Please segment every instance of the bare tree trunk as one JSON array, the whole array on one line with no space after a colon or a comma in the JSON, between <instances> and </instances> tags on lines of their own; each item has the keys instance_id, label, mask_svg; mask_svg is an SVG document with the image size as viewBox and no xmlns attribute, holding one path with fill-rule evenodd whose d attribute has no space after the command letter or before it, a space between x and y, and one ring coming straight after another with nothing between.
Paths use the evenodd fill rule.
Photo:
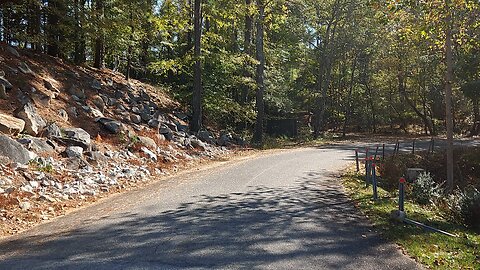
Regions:
<instances>
[{"instance_id":1,"label":"bare tree trunk","mask_svg":"<svg viewBox=\"0 0 480 270\"><path fill-rule=\"evenodd\" d=\"M5 27L5 21L4 23L5 17L4 12L5 8L2 6L0 6L0 41L4 41L5 39L5 35L4 31Z\"/></svg>"},{"instance_id":2,"label":"bare tree trunk","mask_svg":"<svg viewBox=\"0 0 480 270\"><path fill-rule=\"evenodd\" d=\"M37 0L30 0L29 5L30 16L28 18L28 28L29 34L32 38L31 47L35 52L41 52L41 44L40 40L41 28L41 8L40 10L41 3Z\"/></svg>"},{"instance_id":3,"label":"bare tree trunk","mask_svg":"<svg viewBox=\"0 0 480 270\"><path fill-rule=\"evenodd\" d=\"M202 13L201 6L201 0L195 0L194 5L194 54L195 58L194 71L194 87L192 104L193 110L193 118L191 123L191 127L192 131L197 132L201 129L202 125L202 75L201 58L201 48L202 22L201 17Z\"/></svg>"},{"instance_id":4,"label":"bare tree trunk","mask_svg":"<svg viewBox=\"0 0 480 270\"><path fill-rule=\"evenodd\" d=\"M474 119L473 124L471 128L470 135L471 136L479 135L480 133L480 100L477 98L472 101L473 103L473 109Z\"/></svg>"},{"instance_id":5,"label":"bare tree trunk","mask_svg":"<svg viewBox=\"0 0 480 270\"><path fill-rule=\"evenodd\" d=\"M94 67L97 68L104 68L105 48L105 43L104 30L103 28L98 30L97 36L95 40L95 48ZM105 8L104 7L104 0L96 0L96 4L95 8L97 13L97 18L99 21L103 21Z\"/></svg>"},{"instance_id":6,"label":"bare tree trunk","mask_svg":"<svg viewBox=\"0 0 480 270\"><path fill-rule=\"evenodd\" d=\"M127 61L126 74L126 78L127 82L129 80L131 76L132 56L132 50L133 52L132 44L134 37L134 33L135 29L133 23L133 12L131 7L129 17L130 21L129 25L130 29L130 40L127 51Z\"/></svg>"},{"instance_id":7,"label":"bare tree trunk","mask_svg":"<svg viewBox=\"0 0 480 270\"><path fill-rule=\"evenodd\" d=\"M351 112L352 102L352 96L354 84L355 74L357 62L357 56L355 56L352 65L351 73L349 90L345 109L345 117L343 125L343 129L342 136L345 137L346 135L346 130L350 116Z\"/></svg>"},{"instance_id":8,"label":"bare tree trunk","mask_svg":"<svg viewBox=\"0 0 480 270\"><path fill-rule=\"evenodd\" d=\"M399 84L398 89L401 95L402 95L409 106L415 113L417 116L421 118L425 126L427 127L430 134L433 134L433 124L431 119L428 119L427 115L423 113L420 111L409 97L406 91L405 80L404 76L403 71L400 71L398 77L398 82Z\"/></svg>"},{"instance_id":9,"label":"bare tree trunk","mask_svg":"<svg viewBox=\"0 0 480 270\"><path fill-rule=\"evenodd\" d=\"M48 4L47 35L47 54L54 56L58 56L60 52L59 45L59 33L58 24L61 22L58 15L59 11L59 4L57 0L50 0Z\"/></svg>"},{"instance_id":10,"label":"bare tree trunk","mask_svg":"<svg viewBox=\"0 0 480 270\"><path fill-rule=\"evenodd\" d=\"M446 0L445 2L447 11L446 24L445 56L446 65L445 80L445 93L446 115L447 139L447 191L451 193L453 191L455 183L454 180L453 140L453 127L452 104L452 91L453 69L452 37L452 31L451 16L449 4L450 1Z\"/></svg>"},{"instance_id":11,"label":"bare tree trunk","mask_svg":"<svg viewBox=\"0 0 480 270\"><path fill-rule=\"evenodd\" d=\"M192 32L190 27L189 30L187 30L185 37L186 39L185 44L186 44L184 52L184 54L187 54L194 45L194 42L192 38ZM192 17L194 21L195 19L195 14L194 16L195 10L195 6L192 14L192 0L186 0L184 4L185 4L186 8L189 12L189 22L190 26L192 22Z\"/></svg>"},{"instance_id":12,"label":"bare tree trunk","mask_svg":"<svg viewBox=\"0 0 480 270\"><path fill-rule=\"evenodd\" d=\"M74 0L74 15L75 19L74 34L74 63L78 65L85 63L86 59L86 47L85 34L83 29L84 17L84 10L85 0Z\"/></svg>"},{"instance_id":13,"label":"bare tree trunk","mask_svg":"<svg viewBox=\"0 0 480 270\"><path fill-rule=\"evenodd\" d=\"M265 8L263 0L256 0L259 11L258 18L256 22L256 57L259 63L258 62L256 73L256 81L257 85L256 98L256 105L257 115L254 132L253 138L253 142L262 145L263 143L263 132L265 116L264 91L265 92L264 74L266 61L265 62L264 47L264 26Z\"/></svg>"},{"instance_id":14,"label":"bare tree trunk","mask_svg":"<svg viewBox=\"0 0 480 270\"><path fill-rule=\"evenodd\" d=\"M243 45L244 49L244 53L248 55L249 56L251 56L252 52L251 47L252 41L253 23L253 19L252 17L248 12L245 16L244 43ZM244 104L248 102L248 96L249 88L246 84L242 88L242 90L240 104ZM251 0L245 0L245 3L247 8L247 12L249 11L248 7L252 4ZM245 77L251 76L250 75L247 68L245 68L244 72L243 72Z\"/></svg>"}]
</instances>

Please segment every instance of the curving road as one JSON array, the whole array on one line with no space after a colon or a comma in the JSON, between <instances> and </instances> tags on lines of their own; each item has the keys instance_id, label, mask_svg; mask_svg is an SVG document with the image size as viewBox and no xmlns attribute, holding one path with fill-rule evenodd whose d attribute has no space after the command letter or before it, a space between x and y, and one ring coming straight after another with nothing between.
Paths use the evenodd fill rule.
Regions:
<instances>
[{"instance_id":1,"label":"curving road","mask_svg":"<svg viewBox=\"0 0 480 270\"><path fill-rule=\"evenodd\" d=\"M151 185L144 189L116 196L89 207L0 242L0 269L390 269L415 269L420 268L414 261L403 255L395 246L384 241L358 213L343 193L338 179L332 175L352 160L352 147L340 145L322 148L310 148L287 151L236 162L230 162L194 173L180 175Z\"/></svg>"}]
</instances>

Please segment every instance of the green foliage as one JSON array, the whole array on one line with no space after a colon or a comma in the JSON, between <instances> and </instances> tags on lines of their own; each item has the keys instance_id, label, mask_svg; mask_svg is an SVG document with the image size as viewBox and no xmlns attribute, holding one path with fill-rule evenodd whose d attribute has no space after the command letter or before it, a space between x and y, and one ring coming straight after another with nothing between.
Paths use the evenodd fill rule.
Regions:
<instances>
[{"instance_id":1,"label":"green foliage","mask_svg":"<svg viewBox=\"0 0 480 270\"><path fill-rule=\"evenodd\" d=\"M442 132L444 117L444 39L447 26L453 30L455 55L454 104L457 128L462 131L469 127L476 103L467 103L464 97L478 101L480 26L480 3L476 1L451 1L449 7L454 23L446 25L447 7L440 1L304 0L265 1L265 34L264 38L266 63L265 80L266 87L265 100L267 117L281 117L293 113L324 113L323 130L409 132L412 127L422 127L427 134ZM58 45L60 53L56 56L79 63L78 54L90 65L95 58L97 37L104 38L106 66L135 78L169 86L172 94L187 106L191 103L191 94L193 87L193 35L192 1L178 0L109 0L87 1L48 0L42 1L30 0L26 1L11 1L1 6L2 40L14 45L46 52L50 45ZM202 5L202 57L205 120L227 129L250 129L255 117L256 67L255 28L258 12L257 0L247 5L245 1L203 0ZM246 29L248 18L252 18L252 29ZM247 31L253 36L245 41ZM103 3L104 9L97 8L98 3ZM59 22L50 22L56 16Z\"/></svg>"},{"instance_id":2,"label":"green foliage","mask_svg":"<svg viewBox=\"0 0 480 270\"><path fill-rule=\"evenodd\" d=\"M398 195L394 192L389 192L379 187L379 201L372 201L372 188L365 188L363 176L348 170L343 177L343 183L350 197L354 200L357 207L367 216L383 236L401 246L404 251L418 262L432 269L476 269L480 267L480 251L478 247L480 243L480 234L448 220L452 218L444 218L443 210L429 205L422 205L410 200L406 200L405 209L408 217L417 221L454 234L459 237L452 237L428 231L419 227L393 222L390 218L390 212L398 207L397 202Z\"/></svg>"},{"instance_id":3,"label":"green foliage","mask_svg":"<svg viewBox=\"0 0 480 270\"><path fill-rule=\"evenodd\" d=\"M29 163L30 167L31 166L36 170L40 172L50 173L54 173L55 171L52 164L44 162L40 162L36 160L31 160Z\"/></svg>"},{"instance_id":4,"label":"green foliage","mask_svg":"<svg viewBox=\"0 0 480 270\"><path fill-rule=\"evenodd\" d=\"M458 190L453 194L449 198L447 204L449 208L452 219L465 225L475 229L475 230L480 231L480 191L475 188L471 188L464 190Z\"/></svg>"},{"instance_id":5,"label":"green foliage","mask_svg":"<svg viewBox=\"0 0 480 270\"><path fill-rule=\"evenodd\" d=\"M461 89L464 95L472 100L479 100L480 98L480 80L475 81L469 82L463 85L462 85Z\"/></svg>"},{"instance_id":6,"label":"green foliage","mask_svg":"<svg viewBox=\"0 0 480 270\"><path fill-rule=\"evenodd\" d=\"M429 204L434 203L434 201L442 196L442 191L440 187L433 179L430 173L423 173L419 175L419 176L412 185L411 194L414 200L420 204L425 205Z\"/></svg>"}]
</instances>

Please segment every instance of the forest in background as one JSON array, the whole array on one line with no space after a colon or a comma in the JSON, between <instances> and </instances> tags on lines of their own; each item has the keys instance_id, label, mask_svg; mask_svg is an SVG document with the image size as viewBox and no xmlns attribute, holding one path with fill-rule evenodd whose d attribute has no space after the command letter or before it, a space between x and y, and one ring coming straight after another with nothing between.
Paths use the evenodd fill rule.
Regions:
<instances>
[{"instance_id":1,"label":"forest in background","mask_svg":"<svg viewBox=\"0 0 480 270\"><path fill-rule=\"evenodd\" d=\"M315 136L332 129L338 132L358 132L413 131L430 135L443 134L446 129L446 86L452 86L453 131L458 134L477 135L480 131L480 1L361 0L137 0L22 0L18 1L2 1L0 12L0 39L8 44L55 56L72 63L100 68L106 67L123 73L128 78L134 78L168 87L172 95L188 107L192 118L192 130L199 130L204 122L219 129L254 134L255 141L261 141L266 119L294 117L309 119ZM448 58L447 39L450 43L451 54Z\"/></svg>"}]
</instances>

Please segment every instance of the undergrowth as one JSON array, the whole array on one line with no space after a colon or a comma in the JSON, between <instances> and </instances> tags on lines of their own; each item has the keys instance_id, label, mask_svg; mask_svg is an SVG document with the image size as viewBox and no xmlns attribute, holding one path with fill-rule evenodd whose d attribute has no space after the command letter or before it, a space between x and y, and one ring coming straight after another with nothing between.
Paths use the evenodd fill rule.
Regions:
<instances>
[{"instance_id":1,"label":"undergrowth","mask_svg":"<svg viewBox=\"0 0 480 270\"><path fill-rule=\"evenodd\" d=\"M366 189L363 176L354 172L354 170L348 170L343 177L343 183L350 197L354 200L356 205L372 222L382 233L386 238L393 241L401 246L407 254L414 258L420 263L432 269L480 269L480 235L465 227L449 221L444 215L439 208L433 205L422 205L407 199L405 210L409 218L454 234L459 237L452 237L430 231L414 226L396 222L390 219L390 212L398 208L397 190L388 191L379 187L379 200L373 202L371 187Z\"/></svg>"}]
</instances>

